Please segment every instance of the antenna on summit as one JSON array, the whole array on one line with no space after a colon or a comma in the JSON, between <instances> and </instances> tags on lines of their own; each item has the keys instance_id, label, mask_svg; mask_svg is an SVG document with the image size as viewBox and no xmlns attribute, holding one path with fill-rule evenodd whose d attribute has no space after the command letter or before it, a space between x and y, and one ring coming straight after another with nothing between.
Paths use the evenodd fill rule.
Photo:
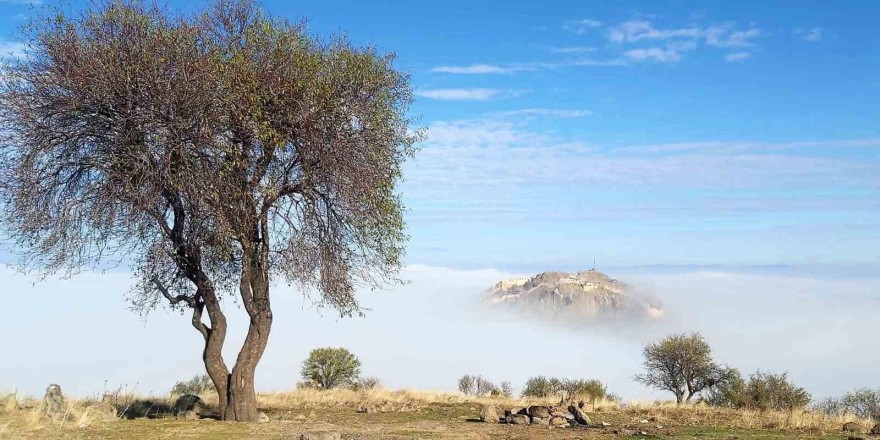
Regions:
<instances>
[{"instance_id":1,"label":"antenna on summit","mask_svg":"<svg viewBox=\"0 0 880 440\"><path fill-rule=\"evenodd\" d=\"M592 270L594 270L595 272L596 268L596 259L594 258Z\"/></svg>"}]
</instances>

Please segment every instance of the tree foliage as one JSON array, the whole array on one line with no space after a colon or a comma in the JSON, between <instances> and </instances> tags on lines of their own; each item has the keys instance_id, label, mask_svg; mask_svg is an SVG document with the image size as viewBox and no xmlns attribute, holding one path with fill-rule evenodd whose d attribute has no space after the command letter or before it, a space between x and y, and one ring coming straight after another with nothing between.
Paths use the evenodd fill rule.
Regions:
<instances>
[{"instance_id":1,"label":"tree foliage","mask_svg":"<svg viewBox=\"0 0 880 440\"><path fill-rule=\"evenodd\" d=\"M673 335L645 347L644 352L644 360L645 373L634 376L636 381L650 387L673 392L678 403L689 401L697 394L708 389L719 381L722 370L711 358L711 349L700 334L695 333L690 335L680 334Z\"/></svg>"},{"instance_id":2,"label":"tree foliage","mask_svg":"<svg viewBox=\"0 0 880 440\"><path fill-rule=\"evenodd\" d=\"M770 409L779 410L790 410L804 408L811 402L811 396L806 390L793 384L788 378L787 373L760 372L760 370L750 376L743 393L743 406L751 409L766 410Z\"/></svg>"},{"instance_id":3,"label":"tree foliage","mask_svg":"<svg viewBox=\"0 0 880 440\"><path fill-rule=\"evenodd\" d=\"M185 394L200 395L214 389L214 385L207 374L203 374L201 375L196 375L188 380L180 381L175 383L171 391L171 395L187 395Z\"/></svg>"},{"instance_id":4,"label":"tree foliage","mask_svg":"<svg viewBox=\"0 0 880 440\"><path fill-rule=\"evenodd\" d=\"M574 399L584 399L594 402L605 397L607 392L606 388L600 381L593 379L586 379L548 378L544 376L530 377L526 383L522 392L522 397L535 397L542 398L556 396L562 394L567 398Z\"/></svg>"},{"instance_id":5,"label":"tree foliage","mask_svg":"<svg viewBox=\"0 0 880 440\"><path fill-rule=\"evenodd\" d=\"M482 396L495 393L501 393L500 388L490 381L479 375L463 375L458 382L458 388L461 393L470 396Z\"/></svg>"},{"instance_id":6,"label":"tree foliage","mask_svg":"<svg viewBox=\"0 0 880 440\"><path fill-rule=\"evenodd\" d=\"M872 419L880 424L880 389L861 388L847 393L841 397L834 397L825 399L816 404L816 408L829 416L836 417L841 417L847 415L853 415L861 418Z\"/></svg>"},{"instance_id":7,"label":"tree foliage","mask_svg":"<svg viewBox=\"0 0 880 440\"><path fill-rule=\"evenodd\" d=\"M395 189L403 161L411 155L419 134L410 130L406 113L412 98L408 77L392 68L393 57L357 47L340 38L325 42L308 35L303 26L265 15L252 0L219 0L190 15L174 14L153 2L111 0L96 3L76 17L62 11L32 25L26 33L27 57L6 62L0 72L0 207L3 226L21 254L21 267L50 273L128 265L138 276L130 297L135 308L147 311L162 303L192 311L192 323L204 339L205 367L218 392L223 419L257 421L253 374L267 344L273 317L269 292L271 282L285 282L344 315L361 313L354 288L396 282L405 240L401 198ZM250 323L245 341L231 370L221 355L228 325L220 301L228 295L244 308Z\"/></svg>"},{"instance_id":8,"label":"tree foliage","mask_svg":"<svg viewBox=\"0 0 880 440\"><path fill-rule=\"evenodd\" d=\"M343 387L350 387L357 383L360 373L361 362L356 356L344 348L318 348L311 351L310 355L303 363L301 371L302 378L316 387L324 389L329 389Z\"/></svg>"}]
</instances>

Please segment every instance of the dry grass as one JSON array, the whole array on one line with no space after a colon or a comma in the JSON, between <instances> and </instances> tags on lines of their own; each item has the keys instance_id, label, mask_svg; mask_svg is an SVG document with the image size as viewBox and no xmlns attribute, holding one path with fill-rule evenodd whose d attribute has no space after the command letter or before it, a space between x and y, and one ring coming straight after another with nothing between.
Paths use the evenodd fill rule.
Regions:
<instances>
[{"instance_id":1,"label":"dry grass","mask_svg":"<svg viewBox=\"0 0 880 440\"><path fill-rule=\"evenodd\" d=\"M784 411L762 411L713 407L701 403L677 405L673 402L655 402L653 403L633 403L626 405L621 409L621 413L639 421L652 417L659 423L717 428L767 429L793 430L826 434L839 432L844 423L853 422L859 425L867 432L875 422L850 415L835 417L830 417L820 412L804 410Z\"/></svg>"},{"instance_id":2,"label":"dry grass","mask_svg":"<svg viewBox=\"0 0 880 440\"><path fill-rule=\"evenodd\" d=\"M616 426L656 428L673 427L683 433L710 430L740 430L758 432L777 432L806 434L813 436L838 433L845 422L856 422L866 431L874 424L870 421L851 416L841 417L828 417L818 412L800 411L789 412L737 410L713 407L701 404L676 405L672 402L639 402L620 405L610 401L601 401L584 409L601 420L609 420ZM296 391L258 394L258 404L276 420L301 420L304 409L313 414L324 408L335 414L354 414L354 409L371 405L381 413L395 413L420 412L424 408L431 408L426 414L434 414L437 408L445 408L442 413L469 414L481 405L492 404L504 409L534 404L553 405L560 403L557 398L527 399L464 396L458 393L378 389L356 391L300 389ZM20 400L13 395L0 401L0 438L20 438L22 433L31 433L33 438L57 438L72 437L74 432L116 432L133 422L122 422L116 427L109 426L116 421L93 409L95 400L71 400L67 402L66 414L55 417L46 415L39 400ZM392 420L421 420L426 415L386 414L388 423L399 423ZM159 403L172 403L172 398L144 398ZM135 400L139 396L126 396L117 403L122 404ZM216 404L217 396L204 396L209 405Z\"/></svg>"}]
</instances>

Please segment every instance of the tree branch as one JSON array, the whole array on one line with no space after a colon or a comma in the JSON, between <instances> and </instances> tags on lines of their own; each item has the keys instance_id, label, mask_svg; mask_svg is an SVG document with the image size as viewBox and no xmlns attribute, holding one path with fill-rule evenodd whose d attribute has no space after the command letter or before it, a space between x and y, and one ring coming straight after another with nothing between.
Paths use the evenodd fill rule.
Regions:
<instances>
[{"instance_id":1,"label":"tree branch","mask_svg":"<svg viewBox=\"0 0 880 440\"><path fill-rule=\"evenodd\" d=\"M186 302L188 306L193 308L197 308L197 302L195 297L184 295L180 295L172 296L162 282L158 278L154 276L151 280L157 288L170 303L172 306L182 301Z\"/></svg>"}]
</instances>

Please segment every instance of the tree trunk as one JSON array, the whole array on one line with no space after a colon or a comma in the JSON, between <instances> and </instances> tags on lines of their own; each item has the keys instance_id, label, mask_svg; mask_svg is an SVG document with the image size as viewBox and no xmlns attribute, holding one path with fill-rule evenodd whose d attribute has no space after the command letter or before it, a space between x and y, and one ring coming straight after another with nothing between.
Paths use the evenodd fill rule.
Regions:
<instances>
[{"instance_id":1,"label":"tree trunk","mask_svg":"<svg viewBox=\"0 0 880 440\"><path fill-rule=\"evenodd\" d=\"M268 277L254 268L250 268L243 271L240 286L244 306L250 318L248 333L238 356L236 363L229 377L227 395L228 404L225 411L221 414L222 420L249 422L258 422L258 415L254 383L256 367L264 353L268 340L273 318L268 298Z\"/></svg>"},{"instance_id":2,"label":"tree trunk","mask_svg":"<svg viewBox=\"0 0 880 440\"><path fill-rule=\"evenodd\" d=\"M201 312L194 314L193 325L202 332L205 340L205 346L203 350L203 361L208 375L211 379L217 392L219 401L219 412L221 416L227 412L228 402L229 370L222 356L222 351L227 331L227 324L225 316L220 307L218 299L211 283L205 279L200 279L198 292L204 306L207 310L211 326L207 327L201 324Z\"/></svg>"}]
</instances>

